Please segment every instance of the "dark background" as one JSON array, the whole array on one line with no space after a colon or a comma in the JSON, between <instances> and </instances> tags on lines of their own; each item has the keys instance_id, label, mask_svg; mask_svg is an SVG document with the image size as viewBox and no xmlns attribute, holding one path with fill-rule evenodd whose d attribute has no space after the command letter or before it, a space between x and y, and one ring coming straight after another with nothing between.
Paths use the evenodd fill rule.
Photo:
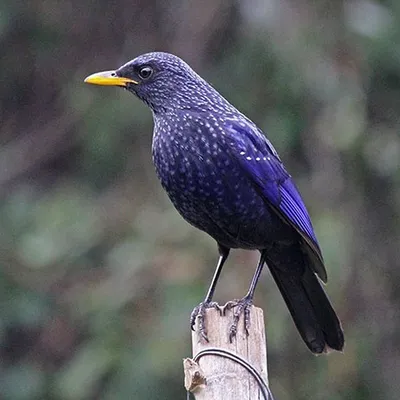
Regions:
<instances>
[{"instance_id":1,"label":"dark background","mask_svg":"<svg viewBox=\"0 0 400 400\"><path fill-rule=\"evenodd\" d=\"M400 388L400 269L398 251L400 243L400 117L400 5L398 1L226 0L189 1L185 0L87 1L32 0L0 2L0 398L17 400L140 399L184 399L182 358L190 355L189 313L204 295L218 256L212 240L183 221L162 191L151 164L151 115L146 107L123 90L85 85L82 80L93 72L116 67L142 53L155 50L170 51L182 57L267 133L300 188L311 215L326 261L330 280L327 290L342 321L347 338L345 353L315 358L304 346L269 274L264 273L256 295L256 303L266 311L270 381L276 399L398 399ZM257 253L235 251L230 258L215 297L221 302L244 295L256 264Z\"/></svg>"}]
</instances>

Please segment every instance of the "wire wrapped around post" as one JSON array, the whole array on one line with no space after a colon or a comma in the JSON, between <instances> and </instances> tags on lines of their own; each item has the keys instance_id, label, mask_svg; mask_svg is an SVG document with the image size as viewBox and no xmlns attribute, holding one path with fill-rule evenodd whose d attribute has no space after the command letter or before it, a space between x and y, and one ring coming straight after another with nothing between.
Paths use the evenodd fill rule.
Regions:
<instances>
[{"instance_id":1,"label":"wire wrapped around post","mask_svg":"<svg viewBox=\"0 0 400 400\"><path fill-rule=\"evenodd\" d=\"M243 319L239 320L239 328L236 336L230 344L229 337L229 328L233 317L231 309L222 317L217 309L207 309L206 321L209 343L199 336L196 329L192 334L193 359L184 359L185 379L185 388L194 395L196 400L250 400L261 399L274 400L268 386L267 359L266 343L263 312L260 308L252 307L250 312L251 324L248 337L245 333Z\"/></svg>"}]
</instances>

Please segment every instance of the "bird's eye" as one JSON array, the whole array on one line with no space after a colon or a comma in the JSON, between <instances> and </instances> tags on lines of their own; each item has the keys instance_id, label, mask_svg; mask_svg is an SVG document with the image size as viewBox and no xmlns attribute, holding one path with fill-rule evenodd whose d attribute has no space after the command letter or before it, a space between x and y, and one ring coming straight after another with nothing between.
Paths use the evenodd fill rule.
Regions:
<instances>
[{"instance_id":1,"label":"bird's eye","mask_svg":"<svg viewBox=\"0 0 400 400\"><path fill-rule=\"evenodd\" d=\"M153 73L153 69L149 66L144 66L139 70L139 74L140 78L145 79L146 79L150 78Z\"/></svg>"}]
</instances>

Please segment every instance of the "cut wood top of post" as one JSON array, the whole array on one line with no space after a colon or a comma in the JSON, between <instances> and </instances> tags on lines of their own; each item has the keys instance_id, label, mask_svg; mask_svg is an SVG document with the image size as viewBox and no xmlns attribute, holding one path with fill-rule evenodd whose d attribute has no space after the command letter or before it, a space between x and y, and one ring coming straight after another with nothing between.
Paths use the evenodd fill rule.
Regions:
<instances>
[{"instance_id":1,"label":"cut wood top of post","mask_svg":"<svg viewBox=\"0 0 400 400\"><path fill-rule=\"evenodd\" d=\"M193 356L208 348L218 348L227 350L238 355L248 361L260 374L264 380L268 383L266 343L263 310L253 306L250 312L251 325L247 336L244 327L243 314L240 318L237 334L230 344L229 337L229 331L233 318L233 310L227 310L225 315L221 316L219 311L211 308L206 311L206 325L209 342L206 342L196 330L192 332L192 342ZM207 355L199 360L200 370L206 380L205 384L201 384L194 393L197 400L238 400L249 400L262 399L258 385L253 376L242 366L227 358L211 355Z\"/></svg>"}]
</instances>

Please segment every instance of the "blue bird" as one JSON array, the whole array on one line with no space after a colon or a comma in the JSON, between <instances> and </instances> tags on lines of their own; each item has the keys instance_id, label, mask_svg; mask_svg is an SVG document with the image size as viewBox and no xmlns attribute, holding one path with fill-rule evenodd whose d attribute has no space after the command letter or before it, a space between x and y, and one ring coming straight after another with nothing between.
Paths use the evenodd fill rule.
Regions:
<instances>
[{"instance_id":1,"label":"blue bird","mask_svg":"<svg viewBox=\"0 0 400 400\"><path fill-rule=\"evenodd\" d=\"M322 255L306 208L296 187L273 146L260 129L179 58L168 53L154 52L139 56L116 70L97 73L86 78L85 82L94 84L119 86L130 91L151 108L154 121L152 156L158 177L175 207L185 220L208 234L216 240L219 252L219 259L210 287L204 300L193 311L191 317L192 328L197 317L201 334L206 340L205 310L216 305L212 300L216 285L224 264L232 248L258 250L261 255L248 292L241 300L229 302L227 307L234 308L234 318L229 334L231 340L235 336L240 315L244 313L245 328L248 333L250 321L249 313L257 283L264 265L267 264L289 309L299 333L310 350L316 354L343 349L344 337L340 322L327 297L319 280L326 282L327 276Z\"/></svg>"}]
</instances>

